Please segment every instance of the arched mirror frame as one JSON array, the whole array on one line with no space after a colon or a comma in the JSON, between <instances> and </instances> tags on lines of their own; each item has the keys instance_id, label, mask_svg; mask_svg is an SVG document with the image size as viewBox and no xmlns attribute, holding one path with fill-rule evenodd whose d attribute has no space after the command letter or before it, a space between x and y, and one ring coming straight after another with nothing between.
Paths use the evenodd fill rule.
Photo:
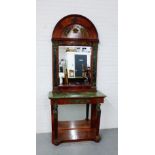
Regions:
<instances>
[{"instance_id":1,"label":"arched mirror frame","mask_svg":"<svg viewBox=\"0 0 155 155\"><path fill-rule=\"evenodd\" d=\"M52 64L53 72L53 91L96 91L96 81L97 61L97 53L99 40L97 31L93 23L87 18L81 15L74 14L66 16L59 21L56 25L53 31L51 42L52 41L53 66ZM59 46L90 46L92 47L91 62L91 81L90 85L84 86L86 85L66 85L60 86L59 83L59 66L58 62L59 54ZM66 28L76 24L80 25L87 31L87 35L79 36L81 37L71 38L63 35L66 30Z\"/></svg>"}]
</instances>

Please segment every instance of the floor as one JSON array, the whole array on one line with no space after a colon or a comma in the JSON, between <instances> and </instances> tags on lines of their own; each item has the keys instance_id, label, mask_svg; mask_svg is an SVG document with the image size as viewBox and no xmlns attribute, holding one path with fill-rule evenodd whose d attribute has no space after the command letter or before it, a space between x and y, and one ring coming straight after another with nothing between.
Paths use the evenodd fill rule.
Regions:
<instances>
[{"instance_id":1,"label":"floor","mask_svg":"<svg viewBox=\"0 0 155 155\"><path fill-rule=\"evenodd\" d=\"M37 134L36 137L36 155L118 155L118 129L104 129L106 130L101 130L100 132L102 139L99 143L96 143L92 141L82 142L63 143L57 146L53 145L51 142L51 133L45 133Z\"/></svg>"}]
</instances>

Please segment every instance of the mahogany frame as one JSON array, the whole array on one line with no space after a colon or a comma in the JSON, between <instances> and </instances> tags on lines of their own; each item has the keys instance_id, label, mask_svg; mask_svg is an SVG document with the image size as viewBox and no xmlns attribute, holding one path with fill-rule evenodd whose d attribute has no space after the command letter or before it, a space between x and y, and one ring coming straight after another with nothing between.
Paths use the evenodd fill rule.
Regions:
<instances>
[{"instance_id":1,"label":"mahogany frame","mask_svg":"<svg viewBox=\"0 0 155 155\"><path fill-rule=\"evenodd\" d=\"M87 18L83 16L75 14L64 17L60 20L56 25L53 32L51 42L52 40L52 49L53 53L52 57L53 62L52 66L53 72L53 91L89 91L96 91L96 80L97 60L97 52L99 40L97 31L93 23ZM71 85L65 86L67 85L61 86L60 87L58 82L59 80L58 72L59 68L58 62L59 52L59 46L90 46L92 47L91 60L91 84L89 85L83 86L85 85ZM65 28L71 25L75 25L73 24L78 24L83 26L87 30L89 35L88 37L80 38L67 38L63 36L63 35Z\"/></svg>"},{"instance_id":2,"label":"mahogany frame","mask_svg":"<svg viewBox=\"0 0 155 155\"><path fill-rule=\"evenodd\" d=\"M49 93L49 97L51 106L51 113L52 135L52 143L57 145L63 142L81 141L86 140L92 140L98 142L100 141L99 129L100 123L100 116L101 114L100 103L103 103L106 96L96 90L96 82L97 60L97 56L98 46L99 40L97 31L93 23L87 18L83 16L74 14L63 17L58 23L57 23L55 27L53 32L51 42L52 40L52 58L53 62L52 67L53 73L53 91ZM58 60L59 54L58 47L63 46L92 46L91 61L91 85L67 85L59 86L58 80L59 80L58 72L59 72ZM78 121L58 121L58 106L63 104L86 104L86 119ZM88 36L81 37L77 38L68 38L63 35L65 28L69 26L74 24L78 24L83 26L88 32ZM91 103L91 116L89 120L89 106ZM64 97L64 93L70 94L66 97ZM84 95L79 95L80 92L86 96L82 97ZM93 94L93 96L87 95L88 94ZM73 129L72 124L75 124ZM75 95L79 97L75 98ZM58 99L57 95L60 96Z\"/></svg>"}]
</instances>

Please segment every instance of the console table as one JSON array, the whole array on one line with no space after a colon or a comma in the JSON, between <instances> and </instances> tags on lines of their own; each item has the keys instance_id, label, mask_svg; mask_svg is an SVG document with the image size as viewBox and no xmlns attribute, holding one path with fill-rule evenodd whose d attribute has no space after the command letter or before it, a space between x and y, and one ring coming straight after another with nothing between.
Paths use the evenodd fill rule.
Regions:
<instances>
[{"instance_id":1,"label":"console table","mask_svg":"<svg viewBox=\"0 0 155 155\"><path fill-rule=\"evenodd\" d=\"M78 141L85 140L92 140L98 142L100 139L99 131L100 119L101 110L100 109L100 103L104 102L105 95L98 91L96 92L81 92L83 93L77 92L68 93L64 92L49 92L49 98L51 102L52 120L52 143L56 145L57 145L62 142ZM74 121L58 121L58 105L63 105L65 104L86 104L86 119L82 120ZM89 121L89 103L91 106L91 118Z\"/></svg>"}]
</instances>

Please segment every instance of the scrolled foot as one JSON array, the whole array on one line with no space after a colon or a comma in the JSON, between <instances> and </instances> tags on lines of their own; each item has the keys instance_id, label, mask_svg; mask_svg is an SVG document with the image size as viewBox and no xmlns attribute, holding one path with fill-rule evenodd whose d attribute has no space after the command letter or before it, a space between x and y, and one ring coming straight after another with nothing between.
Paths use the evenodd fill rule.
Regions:
<instances>
[{"instance_id":1,"label":"scrolled foot","mask_svg":"<svg viewBox=\"0 0 155 155\"><path fill-rule=\"evenodd\" d=\"M99 142L101 140L101 136L100 135L96 136L95 141L95 142Z\"/></svg>"},{"instance_id":2,"label":"scrolled foot","mask_svg":"<svg viewBox=\"0 0 155 155\"><path fill-rule=\"evenodd\" d=\"M59 146L59 144L58 140L54 140L54 143L53 144L57 146L58 144Z\"/></svg>"}]
</instances>

